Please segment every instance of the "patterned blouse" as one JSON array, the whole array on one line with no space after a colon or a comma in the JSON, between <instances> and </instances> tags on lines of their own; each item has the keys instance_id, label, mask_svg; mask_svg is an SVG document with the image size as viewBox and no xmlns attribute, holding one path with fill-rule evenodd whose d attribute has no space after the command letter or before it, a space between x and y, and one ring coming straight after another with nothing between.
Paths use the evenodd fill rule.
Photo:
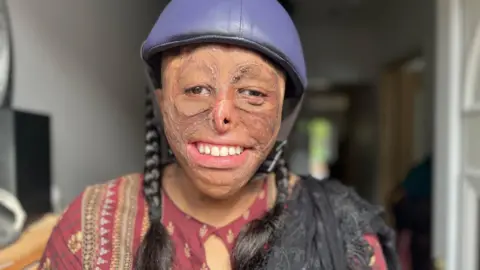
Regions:
<instances>
[{"instance_id":1,"label":"patterned blouse","mask_svg":"<svg viewBox=\"0 0 480 270\"><path fill-rule=\"evenodd\" d=\"M142 176L138 174L133 174L102 184L90 186L72 202L63 214L53 231L41 260L39 269L133 269L136 251L142 240L149 226L147 209L142 190ZM268 185L264 184L263 189L250 208L241 216L226 226L218 228L205 224L183 213L166 194L163 194L163 215L162 222L171 236L176 249L174 265L174 269L209 269L206 260L204 244L210 235L215 235L223 241L228 251L232 251L235 240L243 226L253 220L261 217L267 210L267 197ZM387 269L382 250L376 236L366 235L366 239L370 244L374 252L371 261L371 269L376 270Z\"/></svg>"}]
</instances>

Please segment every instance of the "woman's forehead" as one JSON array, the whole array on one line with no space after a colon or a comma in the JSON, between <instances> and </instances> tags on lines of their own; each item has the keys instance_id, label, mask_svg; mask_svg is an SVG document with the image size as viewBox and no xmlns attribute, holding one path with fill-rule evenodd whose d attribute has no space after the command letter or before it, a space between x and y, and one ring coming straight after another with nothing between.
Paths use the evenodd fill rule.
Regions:
<instances>
[{"instance_id":1,"label":"woman's forehead","mask_svg":"<svg viewBox=\"0 0 480 270\"><path fill-rule=\"evenodd\" d=\"M236 67L243 70L254 69L258 72L262 70L272 72L276 75L283 75L283 73L273 65L264 57L260 54L256 52L239 46L219 44L204 44L200 45L192 45L186 46L171 52L167 52L164 56L163 63L163 68L171 67L175 67L179 69L186 69L190 67L200 68L199 67L210 69L229 66Z\"/></svg>"}]
</instances>

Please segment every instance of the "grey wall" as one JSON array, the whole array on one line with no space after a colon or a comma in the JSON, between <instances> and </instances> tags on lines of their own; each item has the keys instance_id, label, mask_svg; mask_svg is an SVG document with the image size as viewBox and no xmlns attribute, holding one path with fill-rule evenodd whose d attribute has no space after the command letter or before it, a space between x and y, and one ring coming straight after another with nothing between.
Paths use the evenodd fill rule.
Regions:
<instances>
[{"instance_id":1,"label":"grey wall","mask_svg":"<svg viewBox=\"0 0 480 270\"><path fill-rule=\"evenodd\" d=\"M319 79L326 79L331 82L354 83L372 79L375 74L375 70L378 57L376 49L377 43L375 28L372 27L372 21L361 17L345 17L317 20L313 17L307 15L303 16L301 9L295 18L303 44L310 82L311 87L316 89Z\"/></svg>"},{"instance_id":2,"label":"grey wall","mask_svg":"<svg viewBox=\"0 0 480 270\"><path fill-rule=\"evenodd\" d=\"M348 8L344 1L298 1L298 6L295 10L294 18L302 39L310 80L314 87L321 77L333 82L350 83L362 82L376 79L382 66L392 61L405 56L416 50L423 51L429 64L427 68L433 71L434 39L434 0L365 0L356 2L364 4ZM427 80L430 88L433 84L431 74ZM343 3L342 8L338 9L336 2Z\"/></svg>"},{"instance_id":3,"label":"grey wall","mask_svg":"<svg viewBox=\"0 0 480 270\"><path fill-rule=\"evenodd\" d=\"M13 104L16 108L50 114L52 118L52 129L53 181L61 192L62 198L60 208L73 199L87 185L108 180L123 174L142 170L143 156L143 104L145 82L139 57L140 45L154 22L161 8L161 0L130 0L124 1L104 0L100 1L92 0L75 1L53 0L32 1L28 0L8 0L13 28L13 38L15 49L15 84Z\"/></svg>"},{"instance_id":4,"label":"grey wall","mask_svg":"<svg viewBox=\"0 0 480 270\"><path fill-rule=\"evenodd\" d=\"M413 51L420 51L423 55L426 65L423 72L424 76L423 86L425 91L425 96L421 101L425 109L423 119L424 130L428 131L428 136L418 136L416 139L427 145L425 149L432 149L433 145L433 127L434 97L435 48L435 0L413 0L393 1L391 0L384 3L384 10L381 14L381 23L377 25L378 38L382 41L378 50L380 58L381 64L409 54Z\"/></svg>"}]
</instances>

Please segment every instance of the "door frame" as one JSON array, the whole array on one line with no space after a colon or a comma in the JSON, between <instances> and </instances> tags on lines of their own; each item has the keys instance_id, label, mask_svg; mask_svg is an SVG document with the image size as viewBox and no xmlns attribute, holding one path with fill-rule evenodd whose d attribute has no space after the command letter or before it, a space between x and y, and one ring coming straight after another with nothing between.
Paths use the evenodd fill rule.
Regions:
<instances>
[{"instance_id":1,"label":"door frame","mask_svg":"<svg viewBox=\"0 0 480 270\"><path fill-rule=\"evenodd\" d=\"M436 0L436 41L435 86L434 165L434 185L433 248L432 248L436 269L446 269L451 270L462 269L460 264L461 250L461 230L460 225L461 211L461 138L461 125L462 65L463 59L462 18L462 0Z\"/></svg>"},{"instance_id":2,"label":"door frame","mask_svg":"<svg viewBox=\"0 0 480 270\"><path fill-rule=\"evenodd\" d=\"M379 99L377 111L378 123L378 132L377 177L382 180L378 182L376 194L377 200L387 209L386 214L386 219L389 224L393 226L394 222L394 218L390 208L398 199L396 191L401 183L406 177L408 172L415 164L413 159L414 145L414 109L415 93L420 90L425 91L423 88L425 72L412 72L405 67L412 61L416 59L425 57L421 49L417 49L402 57L394 60L385 65L382 71L380 82L377 93Z\"/></svg>"}]
</instances>

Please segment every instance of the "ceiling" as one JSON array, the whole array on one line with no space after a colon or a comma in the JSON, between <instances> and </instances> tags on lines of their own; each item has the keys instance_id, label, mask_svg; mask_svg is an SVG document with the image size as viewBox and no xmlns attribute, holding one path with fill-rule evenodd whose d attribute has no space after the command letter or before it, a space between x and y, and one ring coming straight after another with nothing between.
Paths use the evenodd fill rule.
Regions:
<instances>
[{"instance_id":1,"label":"ceiling","mask_svg":"<svg viewBox=\"0 0 480 270\"><path fill-rule=\"evenodd\" d=\"M290 0L295 6L302 5L306 5L310 6L314 5L318 7L330 8L333 7L348 8L360 5L363 2L369 1L367 0Z\"/></svg>"},{"instance_id":2,"label":"ceiling","mask_svg":"<svg viewBox=\"0 0 480 270\"><path fill-rule=\"evenodd\" d=\"M294 10L293 17L304 16L311 16L320 19L326 19L359 14L370 14L370 11L376 10L388 1L382 0L284 0L293 4Z\"/></svg>"}]
</instances>

